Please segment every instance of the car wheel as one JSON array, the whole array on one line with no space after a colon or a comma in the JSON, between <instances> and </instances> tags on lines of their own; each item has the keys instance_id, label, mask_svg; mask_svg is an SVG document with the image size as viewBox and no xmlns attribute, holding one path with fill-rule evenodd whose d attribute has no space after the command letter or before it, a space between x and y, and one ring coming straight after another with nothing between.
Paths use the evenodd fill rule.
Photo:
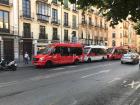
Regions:
<instances>
[{"instance_id":1,"label":"car wheel","mask_svg":"<svg viewBox=\"0 0 140 105\"><path fill-rule=\"evenodd\" d=\"M122 62L121 60L121 64L124 64L123 60Z\"/></svg>"},{"instance_id":2,"label":"car wheel","mask_svg":"<svg viewBox=\"0 0 140 105\"><path fill-rule=\"evenodd\" d=\"M79 60L77 58L74 62L75 65L79 64Z\"/></svg>"},{"instance_id":3,"label":"car wheel","mask_svg":"<svg viewBox=\"0 0 140 105\"><path fill-rule=\"evenodd\" d=\"M87 62L90 63L91 63L91 58L88 58Z\"/></svg>"},{"instance_id":4,"label":"car wheel","mask_svg":"<svg viewBox=\"0 0 140 105\"><path fill-rule=\"evenodd\" d=\"M47 61L46 64L47 69L48 68L52 67L52 65L53 65L51 61Z\"/></svg>"}]
</instances>

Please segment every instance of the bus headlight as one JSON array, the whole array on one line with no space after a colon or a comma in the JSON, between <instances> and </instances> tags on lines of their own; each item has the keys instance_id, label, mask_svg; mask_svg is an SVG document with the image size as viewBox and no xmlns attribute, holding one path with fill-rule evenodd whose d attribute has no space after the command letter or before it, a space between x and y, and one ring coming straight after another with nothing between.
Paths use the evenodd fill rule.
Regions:
<instances>
[{"instance_id":1,"label":"bus headlight","mask_svg":"<svg viewBox=\"0 0 140 105\"><path fill-rule=\"evenodd\" d=\"M42 57L38 60L43 61L44 61L44 59L46 58Z\"/></svg>"}]
</instances>

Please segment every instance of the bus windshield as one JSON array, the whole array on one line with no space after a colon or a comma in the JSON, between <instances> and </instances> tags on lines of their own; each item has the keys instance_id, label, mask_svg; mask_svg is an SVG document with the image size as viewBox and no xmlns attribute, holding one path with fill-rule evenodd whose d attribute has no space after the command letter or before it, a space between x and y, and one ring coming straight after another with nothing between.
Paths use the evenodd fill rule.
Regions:
<instances>
[{"instance_id":1,"label":"bus windshield","mask_svg":"<svg viewBox=\"0 0 140 105\"><path fill-rule=\"evenodd\" d=\"M108 48L107 51L109 53L113 53L113 48Z\"/></svg>"},{"instance_id":2,"label":"bus windshield","mask_svg":"<svg viewBox=\"0 0 140 105\"><path fill-rule=\"evenodd\" d=\"M49 45L48 46L47 45L45 49L41 50L40 54L50 54L52 51L53 50L53 46Z\"/></svg>"},{"instance_id":3,"label":"bus windshield","mask_svg":"<svg viewBox=\"0 0 140 105\"><path fill-rule=\"evenodd\" d=\"M87 54L89 52L90 48L91 47L85 47L84 50L84 54Z\"/></svg>"}]
</instances>

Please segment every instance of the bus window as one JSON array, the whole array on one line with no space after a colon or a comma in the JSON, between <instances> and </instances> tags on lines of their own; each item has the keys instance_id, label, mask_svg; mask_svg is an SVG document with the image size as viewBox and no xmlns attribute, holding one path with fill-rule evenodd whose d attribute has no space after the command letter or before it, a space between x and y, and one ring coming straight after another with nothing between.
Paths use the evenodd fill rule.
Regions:
<instances>
[{"instance_id":1,"label":"bus window","mask_svg":"<svg viewBox=\"0 0 140 105\"><path fill-rule=\"evenodd\" d=\"M85 49L84 47L84 54L88 54L90 49L90 47L86 47Z\"/></svg>"},{"instance_id":2,"label":"bus window","mask_svg":"<svg viewBox=\"0 0 140 105\"><path fill-rule=\"evenodd\" d=\"M54 47L54 54L60 54L61 47L60 49L60 47L56 47L55 49Z\"/></svg>"},{"instance_id":3,"label":"bus window","mask_svg":"<svg viewBox=\"0 0 140 105\"><path fill-rule=\"evenodd\" d=\"M69 56L69 54L68 47L61 47L61 56Z\"/></svg>"}]
</instances>

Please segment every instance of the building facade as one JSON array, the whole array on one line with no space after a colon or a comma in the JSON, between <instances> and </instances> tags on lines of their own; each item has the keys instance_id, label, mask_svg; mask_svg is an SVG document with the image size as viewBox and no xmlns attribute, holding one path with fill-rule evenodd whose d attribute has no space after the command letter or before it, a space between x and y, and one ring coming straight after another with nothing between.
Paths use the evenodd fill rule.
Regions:
<instances>
[{"instance_id":1,"label":"building facade","mask_svg":"<svg viewBox=\"0 0 140 105\"><path fill-rule=\"evenodd\" d=\"M22 62L26 51L30 56L30 58L38 53L41 49L45 48L47 44L58 42L71 42L76 43L78 42L85 45L103 45L111 47L116 46L128 45L132 44L136 45L137 43L135 40L136 36L131 23L131 25L127 21L119 24L114 28L109 27L109 23L98 13L97 9L93 8L88 10L84 12L77 9L76 4L72 4L67 0L62 3L57 0L0 0L0 53L1 57L8 59L16 59Z\"/></svg>"},{"instance_id":2,"label":"building facade","mask_svg":"<svg viewBox=\"0 0 140 105\"><path fill-rule=\"evenodd\" d=\"M137 37L136 33L133 27L134 25L133 26L132 22L128 21L122 21L124 22L120 23L113 28L111 27L109 27L108 32L109 46L109 47L118 46L125 46L136 47L137 43L136 44Z\"/></svg>"},{"instance_id":3,"label":"building facade","mask_svg":"<svg viewBox=\"0 0 140 105\"><path fill-rule=\"evenodd\" d=\"M19 39L18 41L19 36L18 31L18 11L17 0L0 0L0 58L6 58L4 59L9 60L17 59L19 58L18 54L19 50L18 51L19 47L18 45Z\"/></svg>"}]
</instances>

